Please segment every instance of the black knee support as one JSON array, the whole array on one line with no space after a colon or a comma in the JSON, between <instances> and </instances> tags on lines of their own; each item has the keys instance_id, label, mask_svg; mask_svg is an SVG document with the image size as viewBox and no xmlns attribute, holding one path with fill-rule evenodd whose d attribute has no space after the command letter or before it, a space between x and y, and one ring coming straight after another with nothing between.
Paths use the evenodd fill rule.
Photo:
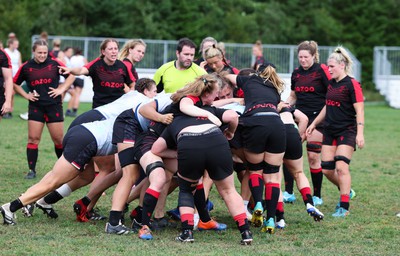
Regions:
<instances>
[{"instance_id":1,"label":"black knee support","mask_svg":"<svg viewBox=\"0 0 400 256\"><path fill-rule=\"evenodd\" d=\"M307 151L317 153L321 153L321 150L322 146L320 142L316 142L315 141L311 142L308 142L306 145Z\"/></svg>"},{"instance_id":2,"label":"black knee support","mask_svg":"<svg viewBox=\"0 0 400 256\"><path fill-rule=\"evenodd\" d=\"M147 164L146 171L146 175L149 176L152 171L157 168L161 168L165 169L164 163L161 161L157 161L152 163L148 165Z\"/></svg>"},{"instance_id":3,"label":"black knee support","mask_svg":"<svg viewBox=\"0 0 400 256\"><path fill-rule=\"evenodd\" d=\"M120 163L120 164L122 168L128 165L133 164L137 164L137 161L135 160L134 153L134 148L132 147L130 147L118 152L118 156Z\"/></svg>"},{"instance_id":4,"label":"black knee support","mask_svg":"<svg viewBox=\"0 0 400 256\"><path fill-rule=\"evenodd\" d=\"M249 170L250 171L254 171L263 170L264 168L264 161L261 162L256 164L254 164L249 162L248 161L247 166Z\"/></svg>"},{"instance_id":5,"label":"black knee support","mask_svg":"<svg viewBox=\"0 0 400 256\"><path fill-rule=\"evenodd\" d=\"M189 207L194 208L194 200L193 193L195 190L197 186L198 182L193 182L187 181L178 176L179 192L178 203L178 207Z\"/></svg>"},{"instance_id":6,"label":"black knee support","mask_svg":"<svg viewBox=\"0 0 400 256\"><path fill-rule=\"evenodd\" d=\"M274 165L272 165L266 162L264 162L264 166L263 171L264 174L269 174L278 173L279 171L280 166Z\"/></svg>"},{"instance_id":7,"label":"black knee support","mask_svg":"<svg viewBox=\"0 0 400 256\"><path fill-rule=\"evenodd\" d=\"M349 165L351 160L344 156L338 155L334 157L335 162L339 161L343 161Z\"/></svg>"},{"instance_id":8,"label":"black knee support","mask_svg":"<svg viewBox=\"0 0 400 256\"><path fill-rule=\"evenodd\" d=\"M321 164L321 168L327 170L335 170L336 166L335 161L322 161Z\"/></svg>"}]
</instances>

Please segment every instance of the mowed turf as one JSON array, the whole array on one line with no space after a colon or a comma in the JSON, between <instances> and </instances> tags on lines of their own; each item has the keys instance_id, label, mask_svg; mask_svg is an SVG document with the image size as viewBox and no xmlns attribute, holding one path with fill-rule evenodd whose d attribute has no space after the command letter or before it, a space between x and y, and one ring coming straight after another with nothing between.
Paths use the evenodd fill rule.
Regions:
<instances>
[{"instance_id":1,"label":"mowed turf","mask_svg":"<svg viewBox=\"0 0 400 256\"><path fill-rule=\"evenodd\" d=\"M240 237L235 224L215 188L212 189L210 198L216 206L210 214L228 225L228 230L224 232L194 232L194 244L182 244L173 240L180 230L170 229L154 233L154 241L140 241L136 234L123 236L109 235L104 232L105 221L82 223L76 222L72 207L73 202L87 193L88 187L75 192L69 197L57 203L55 207L59 215L58 220L48 219L41 211L35 210L33 218L25 218L19 210L17 214L17 226L0 226L0 255L191 255L362 255L398 255L400 251L400 219L394 215L400 211L400 172L400 111L381 105L365 105L365 135L366 145L364 149L356 151L351 163L352 186L358 195L351 202L350 215L344 219L335 219L331 216L339 197L338 189L324 178L322 194L325 203L319 208L325 215L325 219L318 224L307 214L299 192L294 191L298 200L292 205L285 205L287 228L272 235L261 233L259 229L252 228L254 243L250 246L239 245ZM0 123L0 205L16 198L51 169L56 160L55 149L45 127L39 148L39 158L37 166L38 177L34 180L25 180L24 176L27 171L26 154L27 132L27 122L19 119L18 114L27 111L27 101L17 96L15 102L14 118L10 120L3 119ZM109 189L97 205L103 213L108 215L113 189ZM177 190L168 197L167 209L175 208L177 201ZM80 112L90 109L90 104L81 104ZM65 130L73 119L66 117L65 122ZM130 210L137 206L137 201L130 204ZM308 166L305 162L306 174L309 178Z\"/></svg>"}]
</instances>

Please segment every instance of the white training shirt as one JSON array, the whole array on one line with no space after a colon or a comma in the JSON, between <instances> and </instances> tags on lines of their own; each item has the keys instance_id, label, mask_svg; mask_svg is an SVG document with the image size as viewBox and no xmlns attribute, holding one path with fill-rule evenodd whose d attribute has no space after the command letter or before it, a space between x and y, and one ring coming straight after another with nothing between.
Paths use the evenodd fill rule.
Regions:
<instances>
[{"instance_id":1,"label":"white training shirt","mask_svg":"<svg viewBox=\"0 0 400 256\"><path fill-rule=\"evenodd\" d=\"M69 67L74 68L80 68L84 66L85 65L85 61L84 56L80 55L73 55L69 60ZM83 79L85 78L85 75L81 75L76 77Z\"/></svg>"},{"instance_id":2,"label":"white training shirt","mask_svg":"<svg viewBox=\"0 0 400 256\"><path fill-rule=\"evenodd\" d=\"M157 112L162 112L166 107L172 103L171 97L172 93L159 93L154 99L156 103L156 108ZM150 121L142 116L139 112L140 108L145 104L152 101L153 99L147 102L143 102L142 104L138 105L134 112L136 117L140 124L143 130L145 132L148 128Z\"/></svg>"},{"instance_id":3,"label":"white training shirt","mask_svg":"<svg viewBox=\"0 0 400 256\"><path fill-rule=\"evenodd\" d=\"M225 109L233 110L240 114L240 115L244 113L245 107L244 105L240 105L239 103L229 103L231 104L227 104L220 107L220 108Z\"/></svg>"},{"instance_id":4,"label":"white training shirt","mask_svg":"<svg viewBox=\"0 0 400 256\"><path fill-rule=\"evenodd\" d=\"M113 127L115 119L114 117L113 119L109 119L101 121L96 121L88 123L80 124L90 131L96 139L97 147L97 152L96 156L105 156L114 154L118 151L116 145L113 145L112 142Z\"/></svg>"},{"instance_id":5,"label":"white training shirt","mask_svg":"<svg viewBox=\"0 0 400 256\"><path fill-rule=\"evenodd\" d=\"M150 101L151 99L135 90L136 91L130 91L114 101L105 105L95 108L95 110L99 111L106 119L110 119L115 118L124 111L128 109L136 109L138 105L142 104L141 103Z\"/></svg>"},{"instance_id":6,"label":"white training shirt","mask_svg":"<svg viewBox=\"0 0 400 256\"><path fill-rule=\"evenodd\" d=\"M16 49L13 51L12 51L8 48L4 48L5 52L9 55L11 61L12 67L12 76L14 77L15 75L18 71L19 67L19 63L21 56L20 52Z\"/></svg>"}]
</instances>

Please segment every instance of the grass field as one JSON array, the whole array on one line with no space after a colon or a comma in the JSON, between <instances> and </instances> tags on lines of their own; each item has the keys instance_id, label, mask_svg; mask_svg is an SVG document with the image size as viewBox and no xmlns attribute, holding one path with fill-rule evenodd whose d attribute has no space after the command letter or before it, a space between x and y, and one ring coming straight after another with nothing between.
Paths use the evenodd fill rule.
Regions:
<instances>
[{"instance_id":1,"label":"grass field","mask_svg":"<svg viewBox=\"0 0 400 256\"><path fill-rule=\"evenodd\" d=\"M109 235L104 232L105 221L82 223L76 222L72 207L73 202L87 192L87 187L77 191L55 205L60 217L56 220L48 219L38 210L32 218L24 218L21 212L17 212L17 226L0 226L0 255L178 255L355 255L400 255L400 219L394 215L400 211L400 156L400 111L392 109L383 104L378 105L367 105L365 109L366 123L365 127L366 147L356 152L351 163L353 186L358 195L351 203L351 213L346 219L335 219L331 217L339 195L337 189L324 178L323 193L324 204L319 208L325 215L325 219L320 223L315 223L305 212L303 203L299 201L292 205L285 205L287 229L278 231L273 235L267 235L254 228L252 229L254 240L252 246L239 246L240 236L223 202L217 194L215 188L211 192L211 199L216 205L215 210L210 213L220 221L228 224L228 230L222 233L206 232L196 232L194 244L183 244L173 241L179 230L171 229L155 233L154 241L141 241L134 235L123 236ZM26 157L27 123L18 118L18 114L26 111L28 102L16 96L14 119L0 121L0 205L13 200L52 168L56 158L51 140L45 128L39 148L39 160L37 165L38 177L35 181L23 179L27 169ZM108 214L112 192L111 188L99 201L98 206L103 213ZM176 206L176 190L167 201L168 209ZM90 109L90 104L82 104L81 111ZM66 118L65 127L71 122L72 118ZM301 199L300 194L296 191L296 198ZM129 208L135 207L135 202Z\"/></svg>"}]
</instances>

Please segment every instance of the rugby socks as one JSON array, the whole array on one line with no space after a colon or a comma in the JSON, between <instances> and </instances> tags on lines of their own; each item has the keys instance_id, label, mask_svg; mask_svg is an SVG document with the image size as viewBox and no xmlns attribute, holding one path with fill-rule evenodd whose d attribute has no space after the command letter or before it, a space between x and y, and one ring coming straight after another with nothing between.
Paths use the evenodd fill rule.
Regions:
<instances>
[{"instance_id":1,"label":"rugby socks","mask_svg":"<svg viewBox=\"0 0 400 256\"><path fill-rule=\"evenodd\" d=\"M305 187L301 189L300 188L300 192L302 196L304 204L307 205L307 203L312 204L310 205L314 205L313 200L311 195L311 191L310 187Z\"/></svg>"},{"instance_id":2,"label":"rugby socks","mask_svg":"<svg viewBox=\"0 0 400 256\"><path fill-rule=\"evenodd\" d=\"M139 205L134 209L132 211L130 215L132 219L133 217L138 223L142 223L142 217L143 207Z\"/></svg>"},{"instance_id":3,"label":"rugby socks","mask_svg":"<svg viewBox=\"0 0 400 256\"><path fill-rule=\"evenodd\" d=\"M290 194L293 194L294 179L293 177L285 165L283 163L283 170L285 185L285 191Z\"/></svg>"},{"instance_id":4,"label":"rugby socks","mask_svg":"<svg viewBox=\"0 0 400 256\"><path fill-rule=\"evenodd\" d=\"M249 230L249 226L248 221L246 215L246 213L242 213L233 217L235 222L236 222L238 228L240 232L245 232L243 231Z\"/></svg>"},{"instance_id":5,"label":"rugby socks","mask_svg":"<svg viewBox=\"0 0 400 256\"><path fill-rule=\"evenodd\" d=\"M29 170L31 170L34 172L36 172L35 169L38 157L38 144L28 143L27 146L27 151L26 149L28 164Z\"/></svg>"},{"instance_id":6,"label":"rugby socks","mask_svg":"<svg viewBox=\"0 0 400 256\"><path fill-rule=\"evenodd\" d=\"M254 199L255 203L260 202L262 202L263 188L263 178L261 174L255 173L251 173L249 176L249 184L250 190Z\"/></svg>"},{"instance_id":7,"label":"rugby socks","mask_svg":"<svg viewBox=\"0 0 400 256\"><path fill-rule=\"evenodd\" d=\"M205 196L203 184L198 184L196 188L196 190L194 194L194 202L199 216L201 221L203 222L207 222L211 220L209 213L207 209L206 199Z\"/></svg>"},{"instance_id":8,"label":"rugby socks","mask_svg":"<svg viewBox=\"0 0 400 256\"><path fill-rule=\"evenodd\" d=\"M277 222L281 220L282 219L284 219L284 206L283 202L279 202L277 203L276 214L276 220Z\"/></svg>"},{"instance_id":9,"label":"rugby socks","mask_svg":"<svg viewBox=\"0 0 400 256\"><path fill-rule=\"evenodd\" d=\"M57 158L60 158L63 152L63 146L62 144L56 145L56 144L54 145L56 156L57 154Z\"/></svg>"},{"instance_id":10,"label":"rugby socks","mask_svg":"<svg viewBox=\"0 0 400 256\"><path fill-rule=\"evenodd\" d=\"M23 205L21 201L20 202L19 198L15 200L10 203L10 210L11 212L15 212L23 207Z\"/></svg>"},{"instance_id":11,"label":"rugby socks","mask_svg":"<svg viewBox=\"0 0 400 256\"><path fill-rule=\"evenodd\" d=\"M109 222L112 226L116 226L120 224L121 217L122 215L122 211L110 211L109 220Z\"/></svg>"},{"instance_id":12,"label":"rugby socks","mask_svg":"<svg viewBox=\"0 0 400 256\"><path fill-rule=\"evenodd\" d=\"M91 200L92 199L90 199L86 196L81 199L82 202L86 207L90 204Z\"/></svg>"},{"instance_id":13,"label":"rugby socks","mask_svg":"<svg viewBox=\"0 0 400 256\"><path fill-rule=\"evenodd\" d=\"M278 183L266 183L265 186L266 209L267 211L267 220L270 218L274 218L276 214L276 211L279 197L280 193L280 184Z\"/></svg>"},{"instance_id":14,"label":"rugby socks","mask_svg":"<svg viewBox=\"0 0 400 256\"><path fill-rule=\"evenodd\" d=\"M68 184L65 184L61 186L61 187L45 196L43 199L46 204L53 204L64 198L68 196L72 193L72 191Z\"/></svg>"},{"instance_id":15,"label":"rugby socks","mask_svg":"<svg viewBox=\"0 0 400 256\"><path fill-rule=\"evenodd\" d=\"M346 194L344 194L340 196L340 207L345 208L343 209L349 210L349 207L350 195Z\"/></svg>"},{"instance_id":16,"label":"rugby socks","mask_svg":"<svg viewBox=\"0 0 400 256\"><path fill-rule=\"evenodd\" d=\"M321 198L321 192L323 177L322 169L321 167L317 169L310 168L310 171L313 185L314 191L313 195L318 197Z\"/></svg>"},{"instance_id":17,"label":"rugby socks","mask_svg":"<svg viewBox=\"0 0 400 256\"><path fill-rule=\"evenodd\" d=\"M185 214L181 214L181 226L182 230L193 230L194 224L194 214L192 213L189 213Z\"/></svg>"},{"instance_id":18,"label":"rugby socks","mask_svg":"<svg viewBox=\"0 0 400 256\"><path fill-rule=\"evenodd\" d=\"M151 216L156 206L159 196L160 193L156 191L149 188L146 191L143 201L142 220L142 225L149 225Z\"/></svg>"}]
</instances>

